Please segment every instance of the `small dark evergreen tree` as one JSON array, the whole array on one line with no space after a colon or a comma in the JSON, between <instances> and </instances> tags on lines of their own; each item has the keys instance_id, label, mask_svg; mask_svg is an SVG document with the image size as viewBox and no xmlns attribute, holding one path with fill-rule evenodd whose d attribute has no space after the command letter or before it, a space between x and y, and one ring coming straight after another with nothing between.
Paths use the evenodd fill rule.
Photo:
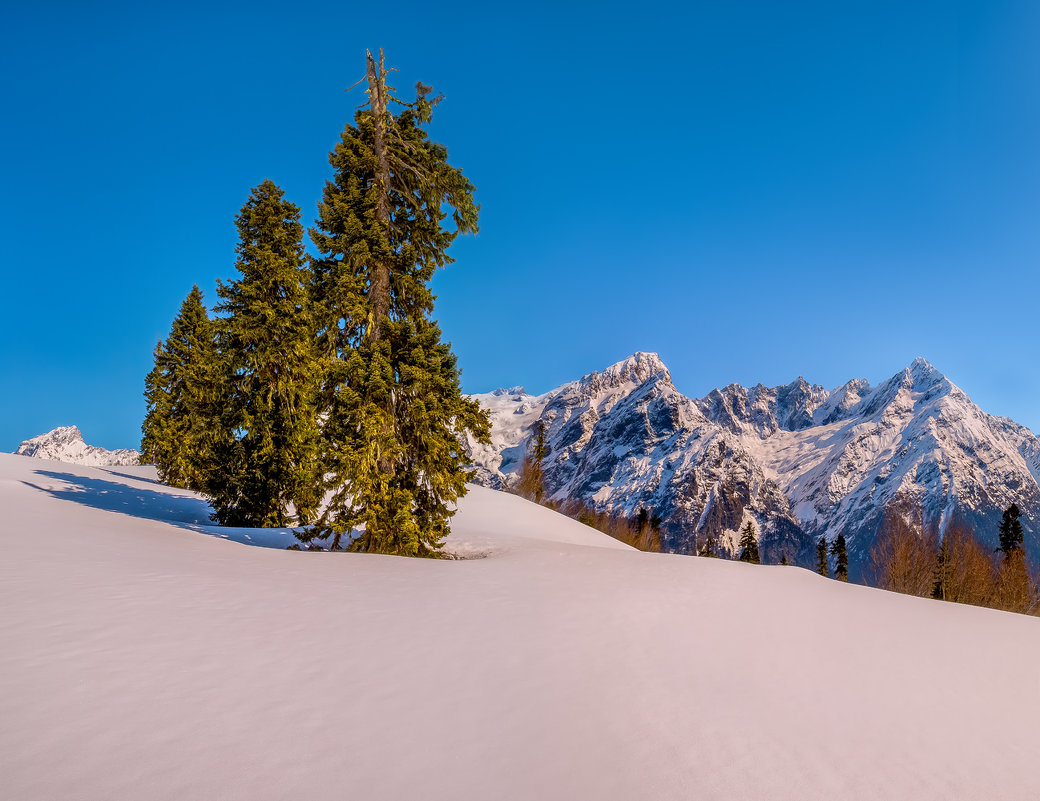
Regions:
<instances>
[{"instance_id":1,"label":"small dark evergreen tree","mask_svg":"<svg viewBox=\"0 0 1040 801\"><path fill-rule=\"evenodd\" d=\"M545 493L545 486L543 462L549 456L549 447L546 440L545 422L539 419L533 427L533 438L529 441L527 454L523 463L516 491L522 496L541 504Z\"/></svg>"},{"instance_id":2,"label":"small dark evergreen tree","mask_svg":"<svg viewBox=\"0 0 1040 801\"><path fill-rule=\"evenodd\" d=\"M281 526L307 522L320 499L320 474L317 468L317 442L316 399L318 383L314 322L308 296L310 287L299 208L285 199L283 191L269 179L253 189L235 221L239 236L236 265L240 278L217 286L222 303L216 308L226 316L216 321L230 387L222 413L222 427L231 443L224 449L223 468L215 477L209 493L219 522L226 525Z\"/></svg>"},{"instance_id":3,"label":"small dark evergreen tree","mask_svg":"<svg viewBox=\"0 0 1040 801\"><path fill-rule=\"evenodd\" d=\"M719 558L718 550L719 546L719 542L717 537L712 529L708 529L705 535L705 538L698 552L699 556L711 558Z\"/></svg>"},{"instance_id":4,"label":"small dark evergreen tree","mask_svg":"<svg viewBox=\"0 0 1040 801\"><path fill-rule=\"evenodd\" d=\"M782 553L781 558L779 564L782 566L788 566L788 562L787 558L786 553Z\"/></svg>"},{"instance_id":5,"label":"small dark evergreen tree","mask_svg":"<svg viewBox=\"0 0 1040 801\"><path fill-rule=\"evenodd\" d=\"M739 561L749 562L753 564L760 564L760 559L754 524L749 520L742 530L739 545L741 549L739 556Z\"/></svg>"},{"instance_id":6,"label":"small dark evergreen tree","mask_svg":"<svg viewBox=\"0 0 1040 801\"><path fill-rule=\"evenodd\" d=\"M640 550L652 552L661 552L661 525L663 521L658 514L650 512L645 506L641 506L630 524L633 531L632 544Z\"/></svg>"},{"instance_id":7,"label":"small dark evergreen tree","mask_svg":"<svg viewBox=\"0 0 1040 801\"><path fill-rule=\"evenodd\" d=\"M941 541L936 552L935 580L931 596L936 599L946 600L952 566L949 542L949 538L944 536Z\"/></svg>"},{"instance_id":8,"label":"small dark evergreen tree","mask_svg":"<svg viewBox=\"0 0 1040 801\"><path fill-rule=\"evenodd\" d=\"M449 529L449 519L470 475L464 437L488 442L490 422L476 402L462 395L456 358L432 318L434 297L429 285L436 270L452 262L446 250L458 234L477 231L478 206L473 202L473 187L459 169L448 165L446 148L430 140L423 126L432 119L431 88L418 84L415 102L406 103L393 96L381 53L378 64L369 52L367 62L368 101L344 131L329 160L336 174L326 185L312 239L320 255L314 262L324 381L321 409L323 457L321 465L333 491L320 522L307 536L332 537L332 547L339 547L345 534L352 550L409 555L435 555ZM391 101L402 109L394 115L389 108ZM443 224L450 210L452 226Z\"/></svg>"},{"instance_id":9,"label":"small dark evergreen tree","mask_svg":"<svg viewBox=\"0 0 1040 801\"><path fill-rule=\"evenodd\" d=\"M843 533L839 533L831 545L830 552L835 558L835 578L840 581L848 582L848 557L845 539Z\"/></svg>"},{"instance_id":10,"label":"small dark evergreen tree","mask_svg":"<svg viewBox=\"0 0 1040 801\"><path fill-rule=\"evenodd\" d=\"M215 460L215 444L219 436L219 427L216 422L223 401L221 373L212 322L204 305L202 292L196 284L183 302L166 339L157 345L154 354L155 362L145 381L146 416L142 425L142 462L156 464L160 480L168 485L202 492L206 490Z\"/></svg>"},{"instance_id":11,"label":"small dark evergreen tree","mask_svg":"<svg viewBox=\"0 0 1040 801\"><path fill-rule=\"evenodd\" d=\"M1022 548L1023 540L1023 530L1019 520L1021 513L1016 503L1012 503L1004 512L999 527L999 538L1000 544L997 550L1002 551L1006 559Z\"/></svg>"},{"instance_id":12,"label":"small dark evergreen tree","mask_svg":"<svg viewBox=\"0 0 1040 801\"><path fill-rule=\"evenodd\" d=\"M828 544L825 535L820 537L817 543L817 557L816 572L825 577L829 577L828 552Z\"/></svg>"}]
</instances>

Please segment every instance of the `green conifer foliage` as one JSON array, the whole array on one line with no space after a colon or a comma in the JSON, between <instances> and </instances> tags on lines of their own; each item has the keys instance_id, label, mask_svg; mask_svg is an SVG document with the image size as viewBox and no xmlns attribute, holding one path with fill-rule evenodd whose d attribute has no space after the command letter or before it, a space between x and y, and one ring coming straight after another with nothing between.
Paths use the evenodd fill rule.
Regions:
<instances>
[{"instance_id":1,"label":"green conifer foliage","mask_svg":"<svg viewBox=\"0 0 1040 801\"><path fill-rule=\"evenodd\" d=\"M225 525L280 526L307 522L320 501L320 478L317 466L317 432L316 411L318 368L314 321L309 300L310 272L307 266L299 208L285 199L283 191L269 179L253 189L235 221L239 235L236 266L240 277L227 283L218 282L219 310L226 316L217 319L218 338L229 384L220 424L226 436L222 471L211 481L210 494L217 520Z\"/></svg>"},{"instance_id":2,"label":"green conifer foliage","mask_svg":"<svg viewBox=\"0 0 1040 801\"><path fill-rule=\"evenodd\" d=\"M786 553L782 553L781 558L779 564L782 566L788 566L789 564L788 560L787 559Z\"/></svg>"},{"instance_id":3,"label":"green conifer foliage","mask_svg":"<svg viewBox=\"0 0 1040 801\"><path fill-rule=\"evenodd\" d=\"M825 577L829 577L828 552L828 544L825 536L821 536L817 543L817 559L816 572Z\"/></svg>"},{"instance_id":4,"label":"green conifer foliage","mask_svg":"<svg viewBox=\"0 0 1040 801\"><path fill-rule=\"evenodd\" d=\"M429 284L436 270L452 262L445 251L458 234L477 231L478 208L473 201L473 187L458 169L448 165L446 148L429 140L424 127L432 118L431 88L419 85L414 103L404 103L392 97L381 55L378 64L368 55L369 101L346 127L329 161L336 173L325 189L312 239L320 255L314 262L324 376L322 411L323 468L331 478L332 500L311 536L332 536L332 547L341 547L344 534L361 529L348 544L354 550L412 555L434 555L448 531L452 506L465 492L467 458L463 446L466 434L487 442L490 424L477 403L462 396L456 360L432 317L434 298ZM399 105L398 114L387 108L390 101ZM445 224L450 209L452 226Z\"/></svg>"},{"instance_id":5,"label":"green conifer foliage","mask_svg":"<svg viewBox=\"0 0 1040 801\"><path fill-rule=\"evenodd\" d=\"M1023 538L1023 529L1019 520L1021 513L1016 503L1012 503L1004 512L999 527L999 551L1003 552L1006 559L1022 548Z\"/></svg>"},{"instance_id":6,"label":"green conifer foliage","mask_svg":"<svg viewBox=\"0 0 1040 801\"><path fill-rule=\"evenodd\" d=\"M142 461L156 465L160 480L169 485L199 491L205 491L214 463L214 454L219 432L215 422L222 404L222 383L213 326L203 301L203 295L196 284L185 299L166 339L156 346L154 366L145 380L146 416L142 426Z\"/></svg>"},{"instance_id":7,"label":"green conifer foliage","mask_svg":"<svg viewBox=\"0 0 1040 801\"><path fill-rule=\"evenodd\" d=\"M739 561L749 562L753 564L760 564L760 559L754 523L748 521L741 532Z\"/></svg>"},{"instance_id":8,"label":"green conifer foliage","mask_svg":"<svg viewBox=\"0 0 1040 801\"><path fill-rule=\"evenodd\" d=\"M835 578L840 581L848 582L848 556L846 542L843 533L839 533L831 545L830 552L835 558Z\"/></svg>"}]
</instances>

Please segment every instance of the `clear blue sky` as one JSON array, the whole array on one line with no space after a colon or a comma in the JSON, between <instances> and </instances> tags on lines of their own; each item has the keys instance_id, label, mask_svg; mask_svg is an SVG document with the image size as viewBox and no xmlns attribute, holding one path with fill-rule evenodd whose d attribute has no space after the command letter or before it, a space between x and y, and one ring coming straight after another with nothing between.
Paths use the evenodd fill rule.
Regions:
<instances>
[{"instance_id":1,"label":"clear blue sky","mask_svg":"<svg viewBox=\"0 0 1040 801\"><path fill-rule=\"evenodd\" d=\"M800 375L831 388L854 376L877 382L924 355L985 408L1040 430L1037 308L1040 255L1040 3L1023 2L649 2L633 3L344 3L8 4L0 31L0 236L0 451L60 424L79 424L88 441L110 447L137 446L150 353L194 281L213 299L215 279L233 276L234 217L253 186L270 177L311 219L329 169L326 155L363 95L343 90L363 75L364 48L384 47L404 93L420 79L446 94L431 131L479 189L481 232L454 245L457 262L436 278L439 320L460 358L467 392L521 383L540 392L641 350L659 351L681 391L697 396L727 382L783 384Z\"/></svg>"}]
</instances>

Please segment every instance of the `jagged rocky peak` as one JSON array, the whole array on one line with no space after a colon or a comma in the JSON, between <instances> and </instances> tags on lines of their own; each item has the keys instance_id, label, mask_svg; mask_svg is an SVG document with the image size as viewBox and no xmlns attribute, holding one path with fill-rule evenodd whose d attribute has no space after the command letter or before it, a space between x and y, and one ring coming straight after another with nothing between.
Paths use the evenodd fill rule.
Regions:
<instances>
[{"instance_id":1,"label":"jagged rocky peak","mask_svg":"<svg viewBox=\"0 0 1040 801\"><path fill-rule=\"evenodd\" d=\"M863 416L871 416L896 403L916 405L948 394L955 388L951 381L925 359L918 356L910 365L877 386L856 410L856 414Z\"/></svg>"},{"instance_id":2,"label":"jagged rocky peak","mask_svg":"<svg viewBox=\"0 0 1040 801\"><path fill-rule=\"evenodd\" d=\"M495 389L490 394L497 397L514 396L523 396L527 395L524 386L520 385L512 387Z\"/></svg>"},{"instance_id":3,"label":"jagged rocky peak","mask_svg":"<svg viewBox=\"0 0 1040 801\"><path fill-rule=\"evenodd\" d=\"M814 412L827 401L829 394L822 386L810 384L800 375L795 381L785 386L776 388L776 399L775 412L777 425L781 430L798 431L813 425Z\"/></svg>"},{"instance_id":4,"label":"jagged rocky peak","mask_svg":"<svg viewBox=\"0 0 1040 801\"><path fill-rule=\"evenodd\" d=\"M826 401L814 413L814 424L823 425L842 420L848 417L863 399L871 393L872 387L866 379L853 379L832 391Z\"/></svg>"},{"instance_id":5,"label":"jagged rocky peak","mask_svg":"<svg viewBox=\"0 0 1040 801\"><path fill-rule=\"evenodd\" d=\"M35 458L94 466L116 466L135 465L139 463L140 454L136 450L128 449L107 450L103 448L86 444L80 431L77 426L65 426L23 441L14 454Z\"/></svg>"},{"instance_id":6,"label":"jagged rocky peak","mask_svg":"<svg viewBox=\"0 0 1040 801\"><path fill-rule=\"evenodd\" d=\"M755 432L761 436L768 436L778 430L798 431L814 424L814 413L827 401L829 394L823 387L810 384L800 377L788 385L769 387L759 384L749 389L735 383L713 391L706 397L696 402L699 409L711 421L735 433Z\"/></svg>"},{"instance_id":7,"label":"jagged rocky peak","mask_svg":"<svg viewBox=\"0 0 1040 801\"><path fill-rule=\"evenodd\" d=\"M904 371L904 384L909 386L916 392L926 391L938 384L950 383L944 374L939 371L923 357L917 357Z\"/></svg>"},{"instance_id":8,"label":"jagged rocky peak","mask_svg":"<svg viewBox=\"0 0 1040 801\"><path fill-rule=\"evenodd\" d=\"M660 376L671 384L671 375L657 353L637 352L627 358L600 371L585 376L577 383L583 392L591 394L620 387L627 384L639 385L656 376Z\"/></svg>"}]
</instances>

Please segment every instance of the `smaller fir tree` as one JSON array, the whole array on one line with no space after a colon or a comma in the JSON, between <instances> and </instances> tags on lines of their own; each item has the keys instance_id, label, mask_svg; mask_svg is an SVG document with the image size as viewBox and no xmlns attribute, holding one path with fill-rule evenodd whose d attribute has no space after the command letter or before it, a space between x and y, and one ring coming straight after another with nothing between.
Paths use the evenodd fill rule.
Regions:
<instances>
[{"instance_id":1,"label":"smaller fir tree","mask_svg":"<svg viewBox=\"0 0 1040 801\"><path fill-rule=\"evenodd\" d=\"M835 557L835 578L840 581L848 582L848 557L845 539L843 533L839 533L832 544L829 552Z\"/></svg>"},{"instance_id":2,"label":"smaller fir tree","mask_svg":"<svg viewBox=\"0 0 1040 801\"><path fill-rule=\"evenodd\" d=\"M155 362L145 381L146 415L142 425L142 462L155 464L161 481L171 486L205 491L216 464L215 444L219 436L219 411L223 404L223 382L212 322L203 301L203 294L196 284L184 300L167 338L156 346L154 353Z\"/></svg>"},{"instance_id":3,"label":"smaller fir tree","mask_svg":"<svg viewBox=\"0 0 1040 801\"><path fill-rule=\"evenodd\" d=\"M787 558L786 553L782 553L781 558L779 564L782 566L786 566L789 564Z\"/></svg>"},{"instance_id":4,"label":"smaller fir tree","mask_svg":"<svg viewBox=\"0 0 1040 801\"><path fill-rule=\"evenodd\" d=\"M749 520L742 530L739 544L741 549L738 560L755 564L760 564L760 559L754 524Z\"/></svg>"},{"instance_id":5,"label":"smaller fir tree","mask_svg":"<svg viewBox=\"0 0 1040 801\"><path fill-rule=\"evenodd\" d=\"M816 572L825 577L829 577L828 553L829 549L825 535L820 537L817 543L817 555Z\"/></svg>"}]
</instances>

